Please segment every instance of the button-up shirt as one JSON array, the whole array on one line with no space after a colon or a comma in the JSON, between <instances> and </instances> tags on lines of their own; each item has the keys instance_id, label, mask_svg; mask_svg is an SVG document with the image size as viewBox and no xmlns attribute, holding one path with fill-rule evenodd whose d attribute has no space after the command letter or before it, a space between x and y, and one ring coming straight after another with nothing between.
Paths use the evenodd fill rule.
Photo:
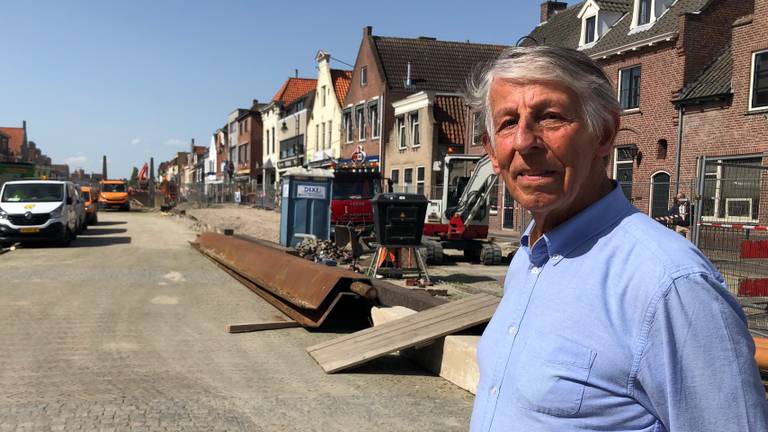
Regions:
<instances>
[{"instance_id":1,"label":"button-up shirt","mask_svg":"<svg viewBox=\"0 0 768 432\"><path fill-rule=\"evenodd\" d=\"M741 308L728 291L720 273L689 241L634 209L617 186L612 192L543 236L532 246L528 242L533 222L521 237L521 247L509 266L502 299L478 346L480 377L471 423L471 431L566 431L577 430L610 431L768 431L765 394L754 358L754 347Z\"/></svg>"}]
</instances>

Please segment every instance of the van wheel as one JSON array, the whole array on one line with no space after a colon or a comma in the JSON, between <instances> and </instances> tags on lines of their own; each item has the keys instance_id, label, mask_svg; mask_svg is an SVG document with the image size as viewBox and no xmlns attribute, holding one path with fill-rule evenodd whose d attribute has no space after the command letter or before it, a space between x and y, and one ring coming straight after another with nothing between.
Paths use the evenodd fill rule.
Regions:
<instances>
[{"instance_id":1,"label":"van wheel","mask_svg":"<svg viewBox=\"0 0 768 432\"><path fill-rule=\"evenodd\" d=\"M59 243L60 243L60 245L65 247L70 245L74 237L72 232L67 226L64 233L62 238Z\"/></svg>"}]
</instances>

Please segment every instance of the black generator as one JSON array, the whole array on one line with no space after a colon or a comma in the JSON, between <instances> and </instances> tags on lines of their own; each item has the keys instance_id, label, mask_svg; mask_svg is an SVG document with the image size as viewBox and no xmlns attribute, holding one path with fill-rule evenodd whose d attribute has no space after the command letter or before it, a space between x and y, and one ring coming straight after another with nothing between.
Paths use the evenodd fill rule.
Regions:
<instances>
[{"instance_id":1,"label":"black generator","mask_svg":"<svg viewBox=\"0 0 768 432\"><path fill-rule=\"evenodd\" d=\"M428 200L422 194L400 193L379 193L371 200L373 209L375 234L380 246L393 248L400 247L417 247L421 245L422 232L428 204Z\"/></svg>"}]
</instances>

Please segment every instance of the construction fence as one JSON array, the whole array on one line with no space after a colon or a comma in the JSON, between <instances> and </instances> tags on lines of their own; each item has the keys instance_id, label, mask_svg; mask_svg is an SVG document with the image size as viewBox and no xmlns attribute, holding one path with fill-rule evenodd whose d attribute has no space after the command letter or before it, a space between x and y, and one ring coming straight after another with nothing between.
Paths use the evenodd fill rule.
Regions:
<instances>
[{"instance_id":1,"label":"construction fence","mask_svg":"<svg viewBox=\"0 0 768 432\"><path fill-rule=\"evenodd\" d=\"M179 189L179 202L187 202L195 204L201 207L207 207L211 205L229 203L247 205L267 209L275 209L278 205L276 192L273 185L265 185L254 180L243 182L198 183L189 183L182 185Z\"/></svg>"}]
</instances>

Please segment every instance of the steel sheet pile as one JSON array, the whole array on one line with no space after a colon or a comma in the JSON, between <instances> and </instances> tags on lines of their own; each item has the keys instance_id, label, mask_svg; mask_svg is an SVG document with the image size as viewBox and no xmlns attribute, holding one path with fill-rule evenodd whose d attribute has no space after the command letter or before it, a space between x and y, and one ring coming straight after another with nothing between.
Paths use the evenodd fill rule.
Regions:
<instances>
[{"instance_id":1,"label":"steel sheet pile","mask_svg":"<svg viewBox=\"0 0 768 432\"><path fill-rule=\"evenodd\" d=\"M306 327L320 327L343 296L361 297L372 303L376 302L377 294L369 279L363 275L339 268L317 264L273 248L243 239L215 233L206 232L198 236L192 246L211 259L238 280L287 315Z\"/></svg>"}]
</instances>

